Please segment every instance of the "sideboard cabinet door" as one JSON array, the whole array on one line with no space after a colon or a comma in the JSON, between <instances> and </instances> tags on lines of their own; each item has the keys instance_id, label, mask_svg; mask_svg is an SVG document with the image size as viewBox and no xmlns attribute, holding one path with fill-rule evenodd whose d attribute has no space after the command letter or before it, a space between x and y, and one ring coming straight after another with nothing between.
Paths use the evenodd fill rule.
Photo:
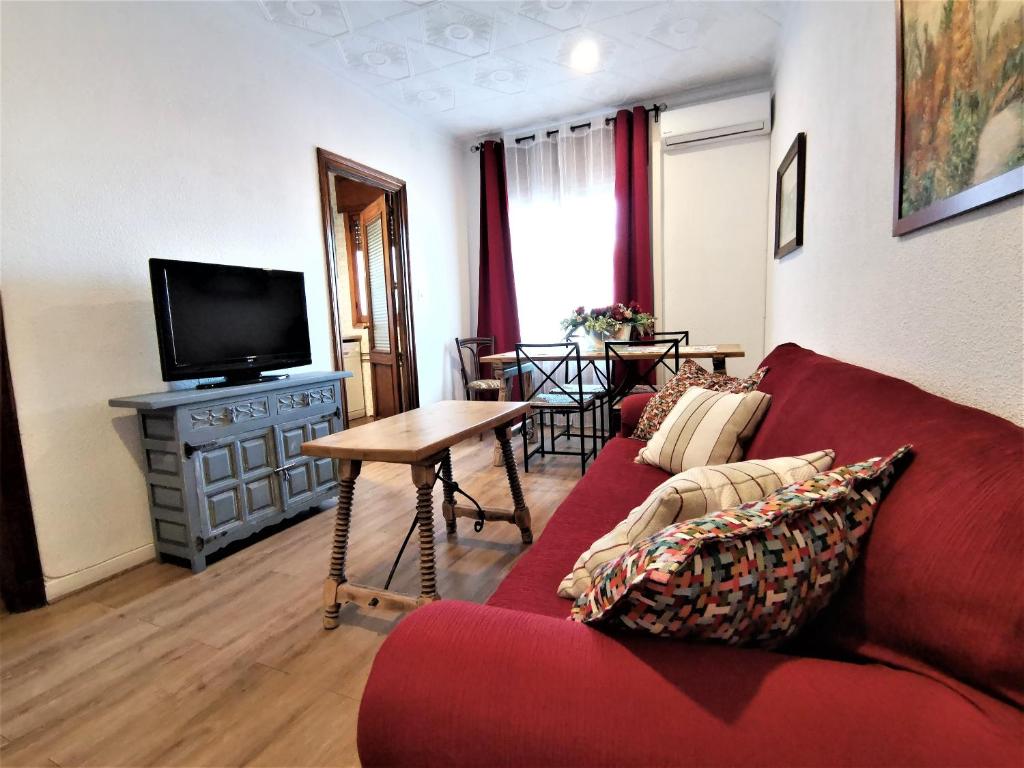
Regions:
<instances>
[{"instance_id":1,"label":"sideboard cabinet door","mask_svg":"<svg viewBox=\"0 0 1024 768\"><path fill-rule=\"evenodd\" d=\"M326 436L341 429L341 420L332 414L326 414L315 418L287 423L274 428L281 468L281 488L286 508L331 489L337 482L336 467L331 459L313 459L300 453L303 442Z\"/></svg>"},{"instance_id":2,"label":"sideboard cabinet door","mask_svg":"<svg viewBox=\"0 0 1024 768\"><path fill-rule=\"evenodd\" d=\"M336 462L328 458L313 458L311 462L314 488L316 493L322 493L332 490L337 484L338 479ZM328 415L308 423L309 435L308 439L312 440L327 436L341 429L341 421L334 416Z\"/></svg>"},{"instance_id":3,"label":"sideboard cabinet door","mask_svg":"<svg viewBox=\"0 0 1024 768\"><path fill-rule=\"evenodd\" d=\"M222 535L251 520L281 512L283 508L280 492L275 478L276 452L272 430L260 430L238 436L226 437L203 447L192 456L200 505L200 517L204 539Z\"/></svg>"}]
</instances>

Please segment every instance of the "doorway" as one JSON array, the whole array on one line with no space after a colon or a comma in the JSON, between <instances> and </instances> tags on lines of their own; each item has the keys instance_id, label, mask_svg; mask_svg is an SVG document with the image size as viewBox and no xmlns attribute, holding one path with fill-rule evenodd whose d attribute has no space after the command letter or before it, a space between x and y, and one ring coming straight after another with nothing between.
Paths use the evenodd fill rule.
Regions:
<instances>
[{"instance_id":1,"label":"doorway","mask_svg":"<svg viewBox=\"0 0 1024 768\"><path fill-rule=\"evenodd\" d=\"M406 186L401 180L319 148L317 154L328 280L333 357L336 370L351 370L354 376L344 381L346 424L382 418L418 407L418 385L408 252Z\"/></svg>"}]
</instances>

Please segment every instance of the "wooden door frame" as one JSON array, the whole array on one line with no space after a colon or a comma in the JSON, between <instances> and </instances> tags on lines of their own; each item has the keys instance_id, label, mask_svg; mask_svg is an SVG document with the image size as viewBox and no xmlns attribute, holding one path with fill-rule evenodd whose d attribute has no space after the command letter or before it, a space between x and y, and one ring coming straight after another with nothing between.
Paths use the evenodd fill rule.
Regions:
<instances>
[{"instance_id":1,"label":"wooden door frame","mask_svg":"<svg viewBox=\"0 0 1024 768\"><path fill-rule=\"evenodd\" d=\"M343 370L341 315L339 301L349 299L338 296L338 276L337 253L334 235L334 214L330 201L330 175L333 174L380 189L385 195L387 208L390 214L391 244L394 249L396 273L393 277L398 289L398 299L401 306L397 308L396 328L398 332L398 344L400 412L419 407L418 376L412 297L411 274L408 239L408 211L406 182L398 178L318 147L316 149L327 276L333 363L336 370Z\"/></svg>"}]
</instances>

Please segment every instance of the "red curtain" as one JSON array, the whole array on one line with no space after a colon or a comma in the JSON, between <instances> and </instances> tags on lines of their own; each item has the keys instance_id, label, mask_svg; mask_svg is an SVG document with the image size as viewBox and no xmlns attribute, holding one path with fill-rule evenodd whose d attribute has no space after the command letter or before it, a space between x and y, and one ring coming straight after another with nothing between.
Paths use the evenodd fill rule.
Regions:
<instances>
[{"instance_id":1,"label":"red curtain","mask_svg":"<svg viewBox=\"0 0 1024 768\"><path fill-rule=\"evenodd\" d=\"M520 333L511 248L504 150L503 142L485 141L480 149L480 244L477 336L495 336L496 352L511 351L520 340Z\"/></svg>"},{"instance_id":2,"label":"red curtain","mask_svg":"<svg viewBox=\"0 0 1024 768\"><path fill-rule=\"evenodd\" d=\"M614 301L625 303L635 299L645 311L653 313L653 271L651 246L649 185L649 142L647 110L642 106L637 106L631 111L622 109L615 116L615 193L617 212L613 283Z\"/></svg>"}]
</instances>

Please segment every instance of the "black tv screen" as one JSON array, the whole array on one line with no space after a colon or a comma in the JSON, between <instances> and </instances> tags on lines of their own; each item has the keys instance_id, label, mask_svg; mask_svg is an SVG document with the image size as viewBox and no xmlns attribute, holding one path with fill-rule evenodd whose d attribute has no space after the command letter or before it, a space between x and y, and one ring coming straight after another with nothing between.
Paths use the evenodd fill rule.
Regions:
<instances>
[{"instance_id":1,"label":"black tv screen","mask_svg":"<svg viewBox=\"0 0 1024 768\"><path fill-rule=\"evenodd\" d=\"M150 272L163 379L167 381L220 376L239 381L258 378L260 371L311 364L303 273L298 272L157 259L150 259Z\"/></svg>"}]
</instances>

